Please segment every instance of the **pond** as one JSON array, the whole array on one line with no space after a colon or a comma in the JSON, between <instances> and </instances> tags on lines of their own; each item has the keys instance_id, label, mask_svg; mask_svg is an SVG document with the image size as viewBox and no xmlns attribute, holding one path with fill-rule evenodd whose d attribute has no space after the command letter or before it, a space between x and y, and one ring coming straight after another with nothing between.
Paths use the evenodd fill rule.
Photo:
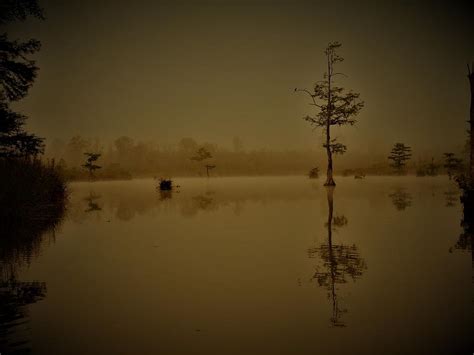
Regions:
<instances>
[{"instance_id":1,"label":"pond","mask_svg":"<svg viewBox=\"0 0 474 355\"><path fill-rule=\"evenodd\" d=\"M33 354L396 354L471 354L473 350L473 282L472 236L464 233L461 225L462 211L456 186L445 177L428 178L400 177L337 178L336 189L324 188L321 181L300 177L235 177L230 178L180 178L177 191L160 193L151 179L126 181L71 183L68 212L60 224L44 232L34 243L10 253L2 252L2 285L0 295L4 303L0 321L0 337L4 352L29 349Z\"/></svg>"}]
</instances>

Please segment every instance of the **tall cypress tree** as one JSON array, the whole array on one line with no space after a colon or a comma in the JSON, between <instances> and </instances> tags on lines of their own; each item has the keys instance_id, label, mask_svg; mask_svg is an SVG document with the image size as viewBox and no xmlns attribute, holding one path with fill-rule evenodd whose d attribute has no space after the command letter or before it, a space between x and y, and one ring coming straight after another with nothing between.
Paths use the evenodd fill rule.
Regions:
<instances>
[{"instance_id":1,"label":"tall cypress tree","mask_svg":"<svg viewBox=\"0 0 474 355\"><path fill-rule=\"evenodd\" d=\"M296 88L295 91L307 93L311 98L311 103L318 111L316 115L303 118L316 128L323 128L325 139L323 146L326 150L328 160L325 186L335 186L335 182L333 178L333 154L344 154L348 147L331 137L331 126L353 125L357 122L355 118L364 106L364 102L359 100L359 94L351 91L347 91L343 88L335 84L335 79L337 75L345 75L335 71L335 66L344 59L336 53L341 46L337 41L329 44L325 50L326 62L327 67L322 80L317 82L314 86L312 91L305 89L300 89Z\"/></svg>"}]
</instances>

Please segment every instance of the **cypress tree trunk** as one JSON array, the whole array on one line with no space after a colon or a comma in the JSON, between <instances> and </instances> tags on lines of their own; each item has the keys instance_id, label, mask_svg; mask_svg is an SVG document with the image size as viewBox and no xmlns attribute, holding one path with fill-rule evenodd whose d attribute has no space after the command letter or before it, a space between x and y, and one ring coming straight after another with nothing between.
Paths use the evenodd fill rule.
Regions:
<instances>
[{"instance_id":1,"label":"cypress tree trunk","mask_svg":"<svg viewBox=\"0 0 474 355\"><path fill-rule=\"evenodd\" d=\"M330 131L329 124L327 128L326 146L328 162L327 171L327 177L326 181L324 185L327 186L336 186L335 182L333 178L333 164L332 153L330 147Z\"/></svg>"},{"instance_id":2,"label":"cypress tree trunk","mask_svg":"<svg viewBox=\"0 0 474 355\"><path fill-rule=\"evenodd\" d=\"M331 141L330 134L331 121L332 115L332 94L331 90L332 90L331 84L332 74L333 69L332 66L332 59L328 53L327 57L327 61L328 89L327 118L326 127L326 146L328 162L327 171L327 178L324 186L336 186L335 182L333 178L333 166L332 153L330 145Z\"/></svg>"},{"instance_id":3,"label":"cypress tree trunk","mask_svg":"<svg viewBox=\"0 0 474 355\"><path fill-rule=\"evenodd\" d=\"M471 101L470 106L470 121L469 119L470 125L470 164L469 175L471 182L474 182L474 72L470 71L474 69L474 62L470 69L468 65L468 77L470 84Z\"/></svg>"},{"instance_id":4,"label":"cypress tree trunk","mask_svg":"<svg viewBox=\"0 0 474 355\"><path fill-rule=\"evenodd\" d=\"M474 185L474 71L474 61L470 68L468 64L468 77L470 84L471 101L470 104L470 117L469 121L470 125L470 133L469 137L470 141L470 159L469 176L470 180L468 185L468 189L464 191L464 195L460 198L463 204L463 209L464 217L462 222L465 232L470 239L471 255L471 259L473 270L474 268L474 197L474 191L471 189Z\"/></svg>"}]
</instances>

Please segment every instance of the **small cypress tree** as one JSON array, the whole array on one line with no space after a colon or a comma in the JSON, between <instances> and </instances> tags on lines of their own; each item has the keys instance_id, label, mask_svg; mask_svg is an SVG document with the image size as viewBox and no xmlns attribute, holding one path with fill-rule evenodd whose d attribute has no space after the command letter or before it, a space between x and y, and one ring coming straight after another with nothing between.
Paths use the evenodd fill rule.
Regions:
<instances>
[{"instance_id":1,"label":"small cypress tree","mask_svg":"<svg viewBox=\"0 0 474 355\"><path fill-rule=\"evenodd\" d=\"M392 149L388 159L392 161L390 165L398 174L402 174L404 171L406 166L406 162L412 157L411 151L411 147L407 146L402 143L396 143Z\"/></svg>"},{"instance_id":2,"label":"small cypress tree","mask_svg":"<svg viewBox=\"0 0 474 355\"><path fill-rule=\"evenodd\" d=\"M87 152L83 154L87 157L85 164L81 165L89 171L89 175L91 179L94 177L94 171L99 169L102 167L94 163L100 158L101 154L99 153L91 153Z\"/></svg>"}]
</instances>

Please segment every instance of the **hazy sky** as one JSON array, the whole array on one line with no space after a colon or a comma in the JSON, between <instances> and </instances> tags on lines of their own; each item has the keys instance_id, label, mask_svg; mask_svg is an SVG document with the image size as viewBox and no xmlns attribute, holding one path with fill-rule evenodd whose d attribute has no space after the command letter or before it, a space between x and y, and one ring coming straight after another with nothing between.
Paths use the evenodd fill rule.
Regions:
<instances>
[{"instance_id":1,"label":"hazy sky","mask_svg":"<svg viewBox=\"0 0 474 355\"><path fill-rule=\"evenodd\" d=\"M341 55L346 58L339 68L350 77L339 81L341 85L359 91L366 104L355 127L346 127L336 134L354 151L384 150L397 141L405 142L420 152L433 146L440 151L451 150L463 143L467 126L469 98L466 62L474 60L474 5L453 1L279 1L129 1L39 0L46 12L46 21L31 20L8 27L11 37L35 37L43 42L42 50L36 57L41 68L39 77L28 97L16 107L30 115L29 129L50 139L57 137L65 139L76 134L110 140L121 135L167 143L189 136L230 147L233 136L240 136L247 148L265 147L275 149L320 147L321 133L311 129L300 117L311 112L307 97L293 93L295 87L311 87L324 73L324 48L329 41L342 41Z\"/></svg>"}]
</instances>

